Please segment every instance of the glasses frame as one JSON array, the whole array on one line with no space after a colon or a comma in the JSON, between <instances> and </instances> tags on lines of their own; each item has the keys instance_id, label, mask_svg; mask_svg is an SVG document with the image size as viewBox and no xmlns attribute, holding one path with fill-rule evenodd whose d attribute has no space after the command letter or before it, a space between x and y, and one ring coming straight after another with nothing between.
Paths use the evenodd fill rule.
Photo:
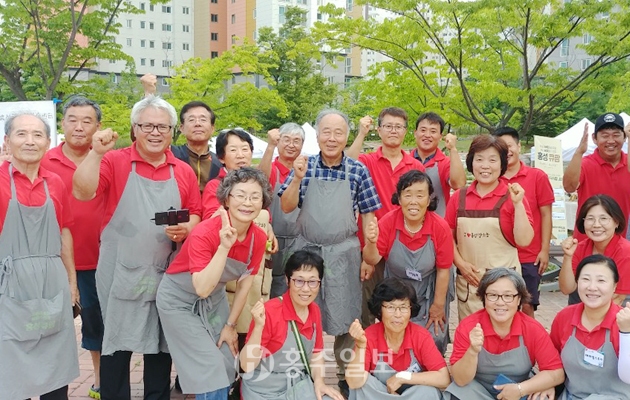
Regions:
<instances>
[{"instance_id":1,"label":"glasses frame","mask_svg":"<svg viewBox=\"0 0 630 400\"><path fill-rule=\"evenodd\" d=\"M297 278L290 278L296 288L302 288L306 285L308 288L313 289L317 289L321 284L321 280L305 280ZM302 282L301 284L297 282Z\"/></svg>"},{"instance_id":2,"label":"glasses frame","mask_svg":"<svg viewBox=\"0 0 630 400\"><path fill-rule=\"evenodd\" d=\"M165 135L171 132L174 126L170 125L163 124L141 123L135 123L134 125L139 127L141 132L150 134L151 133L155 130L157 130L159 134ZM163 132L161 128L165 127L169 128ZM145 127L149 127L150 125L151 129L146 131Z\"/></svg>"},{"instance_id":3,"label":"glasses frame","mask_svg":"<svg viewBox=\"0 0 630 400\"><path fill-rule=\"evenodd\" d=\"M409 126L405 125L395 125L387 124L385 125L381 125L380 128L381 128L385 131L392 132L390 131L402 132L407 130Z\"/></svg>"},{"instance_id":4,"label":"glasses frame","mask_svg":"<svg viewBox=\"0 0 630 400\"><path fill-rule=\"evenodd\" d=\"M397 306L381 304L381 308L390 315L395 315L397 311L398 312L402 315L406 315L411 313L412 307L413 306Z\"/></svg>"},{"instance_id":5,"label":"glasses frame","mask_svg":"<svg viewBox=\"0 0 630 400\"><path fill-rule=\"evenodd\" d=\"M510 304L514 302L514 300L521 295L517 293L515 294L510 293L502 294L491 293L487 293L486 292L485 297L487 301L495 303L500 299L506 304ZM512 299L508 301L505 297L506 296L512 296ZM496 296L496 299L493 300L491 297L493 297Z\"/></svg>"},{"instance_id":6,"label":"glasses frame","mask_svg":"<svg viewBox=\"0 0 630 400\"><path fill-rule=\"evenodd\" d=\"M258 196L258 194L254 194L246 195L237 195L230 193L229 196L242 203L244 203L248 201L253 204L255 204L263 201L264 196L260 193L260 198L253 198L253 196ZM240 199L241 196L244 198Z\"/></svg>"}]
</instances>

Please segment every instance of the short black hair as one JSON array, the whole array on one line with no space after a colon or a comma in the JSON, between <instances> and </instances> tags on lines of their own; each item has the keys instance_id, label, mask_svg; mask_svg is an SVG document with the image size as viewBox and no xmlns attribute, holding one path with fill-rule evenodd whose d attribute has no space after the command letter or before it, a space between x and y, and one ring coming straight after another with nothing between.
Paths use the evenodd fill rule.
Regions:
<instances>
[{"instance_id":1,"label":"short black hair","mask_svg":"<svg viewBox=\"0 0 630 400\"><path fill-rule=\"evenodd\" d=\"M418 315L420 308L415 290L411 285L400 278L394 277L384 278L375 288L372 295L368 303L368 309L377 319L382 320L382 306L383 302L389 302L395 300L409 300L411 307L411 318L415 317Z\"/></svg>"},{"instance_id":2,"label":"short black hair","mask_svg":"<svg viewBox=\"0 0 630 400\"><path fill-rule=\"evenodd\" d=\"M216 154L219 159L224 159L225 155L225 149L228 143L228 139L230 135L237 136L240 140L248 143L252 153L254 149L253 140L247 131L241 128L232 128L223 130L219 133L216 139Z\"/></svg>"},{"instance_id":3,"label":"short black hair","mask_svg":"<svg viewBox=\"0 0 630 400\"><path fill-rule=\"evenodd\" d=\"M393 205L400 205L400 198L402 191L416 183L426 182L428 184L428 188L430 199L428 210L433 211L437 210L438 198L434 194L434 189L430 177L424 172L417 170L412 170L407 172L400 177L396 186L396 192L392 196L391 201Z\"/></svg>"},{"instance_id":4,"label":"short black hair","mask_svg":"<svg viewBox=\"0 0 630 400\"><path fill-rule=\"evenodd\" d=\"M626 232L626 219L624 214L616 200L609 196L604 194L600 194L589 197L583 204L578 212L576 223L577 230L581 233L585 234L584 220L589 210L599 204L612 218L618 225L615 230L615 234L622 234Z\"/></svg>"},{"instance_id":5,"label":"short black hair","mask_svg":"<svg viewBox=\"0 0 630 400\"><path fill-rule=\"evenodd\" d=\"M322 257L312 251L304 250L298 250L292 254L287 260L285 266L285 276L289 282L294 272L300 270L309 270L314 267L317 270L320 280L323 279L324 273L324 261Z\"/></svg>"},{"instance_id":6,"label":"short black hair","mask_svg":"<svg viewBox=\"0 0 630 400\"><path fill-rule=\"evenodd\" d=\"M618 268L614 260L610 258L600 254L594 254L588 256L581 260L577 267L575 277L576 282L578 281L582 270L587 264L599 264L606 265L610 269L613 274L614 282L617 283L619 282L619 275Z\"/></svg>"},{"instance_id":7,"label":"short black hair","mask_svg":"<svg viewBox=\"0 0 630 400\"><path fill-rule=\"evenodd\" d=\"M442 117L440 117L437 113L433 112L427 112L418 116L416 123L415 129L417 130L420 122L426 119L427 120L432 123L439 123L440 127L440 133L443 133L445 125L445 122Z\"/></svg>"},{"instance_id":8,"label":"short black hair","mask_svg":"<svg viewBox=\"0 0 630 400\"><path fill-rule=\"evenodd\" d=\"M200 107L205 108L210 114L210 121L213 126L215 124L216 116L212 109L205 103L201 101L192 101L185 104L182 108L179 114L180 123L184 124L184 116L190 109Z\"/></svg>"},{"instance_id":9,"label":"short black hair","mask_svg":"<svg viewBox=\"0 0 630 400\"><path fill-rule=\"evenodd\" d=\"M518 131L514 128L507 126L503 127L501 127L496 129L492 134L493 136L500 137L507 135L512 136L518 144L520 141L520 137Z\"/></svg>"}]
</instances>

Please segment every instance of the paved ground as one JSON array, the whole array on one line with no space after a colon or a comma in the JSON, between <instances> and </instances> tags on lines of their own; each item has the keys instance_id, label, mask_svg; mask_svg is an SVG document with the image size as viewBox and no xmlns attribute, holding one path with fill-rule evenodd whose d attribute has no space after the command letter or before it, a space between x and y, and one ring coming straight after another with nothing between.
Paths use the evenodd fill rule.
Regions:
<instances>
[{"instance_id":1,"label":"paved ground","mask_svg":"<svg viewBox=\"0 0 630 400\"><path fill-rule=\"evenodd\" d=\"M80 348L80 319L75 320L77 335L77 341L79 348L80 375L69 387L69 394L71 399L76 400L90 400L87 394L91 385L94 381L94 377L90 354L85 350ZM553 319L560 309L566 305L566 296L558 292L543 292L541 295L541 305L536 314L536 318L549 330ZM143 366L141 356L135 355L132 357L131 376L131 391L133 400L142 399L143 389L142 382ZM336 385L335 368L334 358L328 356L329 361L326 364L326 383ZM452 332L457 324L457 315L455 301L452 306L450 326ZM325 345L327 354L332 356L332 349L333 337L325 336ZM170 399L194 399L194 396L185 396L173 391ZM448 360L451 345L450 345L446 355ZM174 371L172 377L174 378L176 373Z\"/></svg>"}]
</instances>

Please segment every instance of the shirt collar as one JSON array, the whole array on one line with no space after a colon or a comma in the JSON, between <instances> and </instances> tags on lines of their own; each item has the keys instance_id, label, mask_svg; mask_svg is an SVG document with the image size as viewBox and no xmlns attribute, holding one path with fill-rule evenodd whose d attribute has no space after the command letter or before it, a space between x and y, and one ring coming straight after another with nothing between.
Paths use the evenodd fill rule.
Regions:
<instances>
[{"instance_id":1,"label":"shirt collar","mask_svg":"<svg viewBox=\"0 0 630 400\"><path fill-rule=\"evenodd\" d=\"M611 164L610 163L603 159L599 151L599 149L595 149L593 153L593 156L597 162L601 165L607 164ZM622 167L627 167L627 155L625 152L621 151L621 155L620 162L613 168L616 169Z\"/></svg>"},{"instance_id":2,"label":"shirt collar","mask_svg":"<svg viewBox=\"0 0 630 400\"><path fill-rule=\"evenodd\" d=\"M616 315L620 308L615 304L611 302L610 307L601 323L595 327L590 331L583 326L581 319L584 309L584 304L582 303L577 304L571 320L571 325L584 332L588 333L592 333L597 331L601 329L611 329L613 325L616 321Z\"/></svg>"},{"instance_id":3,"label":"shirt collar","mask_svg":"<svg viewBox=\"0 0 630 400\"><path fill-rule=\"evenodd\" d=\"M414 157L405 151L401 149L402 157L403 155L401 162L405 164L405 165L409 165L414 163ZM377 158L380 159L386 159L382 151L382 146L379 146L377 150L375 152Z\"/></svg>"},{"instance_id":4,"label":"shirt collar","mask_svg":"<svg viewBox=\"0 0 630 400\"><path fill-rule=\"evenodd\" d=\"M342 152L342 157L340 163L336 165L330 167L325 165L323 162L322 154L320 150L318 157L318 166L319 168L328 169L335 169L340 170L343 166L345 162L346 156L345 157L345 152Z\"/></svg>"},{"instance_id":5,"label":"shirt collar","mask_svg":"<svg viewBox=\"0 0 630 400\"><path fill-rule=\"evenodd\" d=\"M412 153L414 158L420 161L423 165L428 164L432 164L431 161L436 162L441 161L445 159L445 155L438 147L434 153L423 160L420 158L418 150L416 148Z\"/></svg>"},{"instance_id":6,"label":"shirt collar","mask_svg":"<svg viewBox=\"0 0 630 400\"><path fill-rule=\"evenodd\" d=\"M520 311L517 311L513 318L510 330L507 336L500 340L507 340L514 336L523 336L522 323L522 316ZM485 309L483 309L480 318L480 323L482 327L485 336L499 336L495 331L488 313Z\"/></svg>"},{"instance_id":7,"label":"shirt collar","mask_svg":"<svg viewBox=\"0 0 630 400\"><path fill-rule=\"evenodd\" d=\"M507 179L502 175L499 179L499 184L494 190L484 197L491 196L496 196L501 197L507 193ZM476 190L476 188L478 181L474 180L467 190L466 194L473 194L479 196Z\"/></svg>"},{"instance_id":8,"label":"shirt collar","mask_svg":"<svg viewBox=\"0 0 630 400\"><path fill-rule=\"evenodd\" d=\"M385 336L385 325L381 322L376 323L378 324L374 324L378 327L377 338L377 350L381 353L385 353L390 350L387 344ZM410 320L406 328L402 343L397 354L401 353L401 350L413 349L412 340L412 333L411 331L413 322Z\"/></svg>"},{"instance_id":9,"label":"shirt collar","mask_svg":"<svg viewBox=\"0 0 630 400\"><path fill-rule=\"evenodd\" d=\"M280 162L279 157L276 157L273 163L274 166L280 170L281 174L287 174L291 171L290 168L288 168L283 164Z\"/></svg>"}]
</instances>

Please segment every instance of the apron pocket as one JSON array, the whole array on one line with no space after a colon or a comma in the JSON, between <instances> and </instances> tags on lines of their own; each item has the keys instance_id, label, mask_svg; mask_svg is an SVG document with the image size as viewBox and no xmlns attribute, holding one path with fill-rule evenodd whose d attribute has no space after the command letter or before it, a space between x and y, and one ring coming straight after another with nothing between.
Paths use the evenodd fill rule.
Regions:
<instances>
[{"instance_id":1,"label":"apron pocket","mask_svg":"<svg viewBox=\"0 0 630 400\"><path fill-rule=\"evenodd\" d=\"M155 301L158 287L163 274L163 270L159 270L154 266L147 266L143 265L137 266L129 266L116 261L114 276L111 290L111 294L115 297L122 300L139 301L137 300L148 301Z\"/></svg>"},{"instance_id":2,"label":"apron pocket","mask_svg":"<svg viewBox=\"0 0 630 400\"><path fill-rule=\"evenodd\" d=\"M62 289L53 299L35 299L23 301L19 301L8 297L4 297L5 306L0 314L0 318L2 329L2 340L12 340L23 342L37 340L52 335L61 331L63 327L63 312L64 298L65 294ZM67 314L70 315L70 310L67 310Z\"/></svg>"}]
</instances>

